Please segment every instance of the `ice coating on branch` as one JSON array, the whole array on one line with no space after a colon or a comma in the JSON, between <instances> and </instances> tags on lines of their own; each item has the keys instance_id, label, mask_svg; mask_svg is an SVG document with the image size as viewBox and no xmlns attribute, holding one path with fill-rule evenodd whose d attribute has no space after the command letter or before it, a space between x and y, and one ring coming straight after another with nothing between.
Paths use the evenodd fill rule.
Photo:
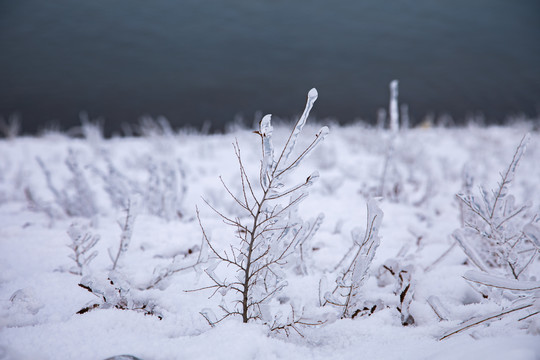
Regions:
<instances>
[{"instance_id":1,"label":"ice coating on branch","mask_svg":"<svg viewBox=\"0 0 540 360\"><path fill-rule=\"evenodd\" d=\"M345 306L344 316L350 317L355 310L360 306L361 295L360 294L362 287L368 277L369 268L375 255L380 242L380 238L378 234L383 216L383 213L374 199L369 199L367 205L367 226L362 243L355 242L360 246L357 254L353 262L353 268L351 276L351 290L349 298L346 303L350 306ZM344 276L343 280L346 280Z\"/></svg>"},{"instance_id":2,"label":"ice coating on branch","mask_svg":"<svg viewBox=\"0 0 540 360\"><path fill-rule=\"evenodd\" d=\"M133 231L134 224L137 214L138 209L137 200L133 200L128 200L128 205L125 211L126 211L125 219L122 221L118 221L118 224L121 230L121 234L119 248L115 257L113 257L109 251L109 254L113 263L112 270L115 270L119 263L121 256L128 250L132 235Z\"/></svg>"},{"instance_id":3,"label":"ice coating on branch","mask_svg":"<svg viewBox=\"0 0 540 360\"><path fill-rule=\"evenodd\" d=\"M314 171L313 173L306 178L306 181L281 191L277 191L277 189L270 189L269 193L268 200L273 200L287 195L291 195L298 190L311 186L317 181L320 176L318 171Z\"/></svg>"},{"instance_id":4,"label":"ice coating on branch","mask_svg":"<svg viewBox=\"0 0 540 360\"><path fill-rule=\"evenodd\" d=\"M488 267L480 255L476 250L470 243L467 239L467 235L468 235L466 231L462 229L458 229L451 235L457 242L467 256L480 270L488 272Z\"/></svg>"},{"instance_id":5,"label":"ice coating on branch","mask_svg":"<svg viewBox=\"0 0 540 360\"><path fill-rule=\"evenodd\" d=\"M369 276L369 269L380 243L380 238L378 233L381 223L383 217L383 213L375 200L369 199L367 205L367 225L362 239L359 230L353 231L352 235L354 245L339 264L345 264L336 280L336 286L333 292L325 294L326 303L342 307L342 318L351 318L355 312L360 308L362 299L361 292L364 283ZM344 260L349 259L350 254L354 254L352 258L346 262Z\"/></svg>"},{"instance_id":6,"label":"ice coating on branch","mask_svg":"<svg viewBox=\"0 0 540 360\"><path fill-rule=\"evenodd\" d=\"M327 126L323 126L319 131L317 135L316 136L321 139L318 141L324 140L324 139L329 133L330 132L328 127Z\"/></svg>"},{"instance_id":7,"label":"ice coating on branch","mask_svg":"<svg viewBox=\"0 0 540 360\"><path fill-rule=\"evenodd\" d=\"M262 155L260 163L259 182L250 181L242 161L238 144L234 147L240 165L241 188L241 196L236 197L224 183L227 191L242 208L247 211L247 219L234 216L230 217L217 211L211 206L226 223L235 227L239 244L223 251L217 250L212 246L202 226L204 240L208 246L209 254L208 261L210 265L205 271L213 284L203 289L214 289L214 292L226 297L230 290L236 294L236 299L232 304L225 300L220 306L223 316L219 321L231 315L240 315L244 323L261 319L271 330L289 332L288 328L301 323L300 313L295 315L295 305L285 297L278 299L280 312L285 307L284 317L273 312L272 302L274 297L287 285L285 269L293 266L300 274L305 273L302 261L294 261L295 251L311 238L321 224L322 216L312 223L305 223L298 214L298 206L308 195L307 188L313 184L319 176L317 170L297 183L289 184L288 176L329 132L327 127L323 127L307 145L296 151L297 140L306 122L314 102L318 95L314 88L308 94L307 104L302 115L290 132L283 147L278 150L278 154L274 154L273 129L271 122L271 115L264 116L259 123L259 129L256 133L260 135ZM235 267L237 273L232 277L221 273L217 265L221 263ZM208 315L203 314L210 324L213 322ZM310 252L312 247L305 244Z\"/></svg>"},{"instance_id":8,"label":"ice coating on branch","mask_svg":"<svg viewBox=\"0 0 540 360\"><path fill-rule=\"evenodd\" d=\"M526 133L518 146L511 162L505 174L503 176L501 173L502 180L500 187L498 196L496 195L495 203L497 203L498 198L502 198L508 193L510 185L514 178L517 167L522 157L526 150L526 148L530 139L530 134Z\"/></svg>"},{"instance_id":9,"label":"ice coating on branch","mask_svg":"<svg viewBox=\"0 0 540 360\"><path fill-rule=\"evenodd\" d=\"M524 153L529 140L529 134L526 134L521 140L515 151L511 161L506 170L500 174L500 179L496 189L488 190L480 185L479 196L473 194L466 188L467 194L457 196L462 202L462 229L455 230L453 237L472 263L484 272L489 273L502 269L509 278L526 279L531 275L526 271L535 259L537 250L530 245L538 246L535 240L534 228L530 227L536 217L530 211L531 203L517 204L514 196L509 193L517 167ZM527 238L531 240L532 244L528 243Z\"/></svg>"},{"instance_id":10,"label":"ice coating on branch","mask_svg":"<svg viewBox=\"0 0 540 360\"><path fill-rule=\"evenodd\" d=\"M531 223L532 224L527 224L523 229L524 234L533 242L538 249L540 249L540 227L536 225Z\"/></svg>"},{"instance_id":11,"label":"ice coating on branch","mask_svg":"<svg viewBox=\"0 0 540 360\"><path fill-rule=\"evenodd\" d=\"M76 223L72 223L68 229L67 233L71 240L71 244L67 246L73 250L73 253L68 256L75 262L76 266L72 267L69 271L74 274L81 275L85 272L87 267L92 260L98 255L98 251L91 251L100 239L100 235L95 235L85 229Z\"/></svg>"},{"instance_id":12,"label":"ice coating on branch","mask_svg":"<svg viewBox=\"0 0 540 360\"><path fill-rule=\"evenodd\" d=\"M329 129L327 126L323 126L315 136L315 140L299 155L299 157L294 160L295 161L283 169L280 169L277 175L278 179L285 171L291 171L295 169L301 162L304 158L308 156L311 152L320 142L324 140L329 133Z\"/></svg>"},{"instance_id":13,"label":"ice coating on branch","mask_svg":"<svg viewBox=\"0 0 540 360\"><path fill-rule=\"evenodd\" d=\"M307 102L303 113L300 118L297 122L294 130L288 140L282 153L283 157L281 161L282 166L287 166L287 161L289 157L294 150L298 137L302 130L306 122L314 103L318 97L318 91L314 88L309 91L308 96Z\"/></svg>"},{"instance_id":14,"label":"ice coating on branch","mask_svg":"<svg viewBox=\"0 0 540 360\"><path fill-rule=\"evenodd\" d=\"M306 183L307 186L310 186L317 181L320 176L319 172L317 171L315 171L307 178Z\"/></svg>"},{"instance_id":15,"label":"ice coating on branch","mask_svg":"<svg viewBox=\"0 0 540 360\"><path fill-rule=\"evenodd\" d=\"M437 296L431 295L427 300L428 303L439 318L441 320L448 320L451 318L450 315L447 310L443 305L440 300Z\"/></svg>"},{"instance_id":16,"label":"ice coating on branch","mask_svg":"<svg viewBox=\"0 0 540 360\"><path fill-rule=\"evenodd\" d=\"M399 129L399 121L398 98L398 80L392 80L389 86L390 88L390 129L392 133L396 133Z\"/></svg>"},{"instance_id":17,"label":"ice coating on branch","mask_svg":"<svg viewBox=\"0 0 540 360\"><path fill-rule=\"evenodd\" d=\"M498 288L510 290L525 291L533 291L540 290L540 281L526 281L506 278L489 274L482 272L470 270L465 273L464 277L466 280L480 284Z\"/></svg>"},{"instance_id":18,"label":"ice coating on branch","mask_svg":"<svg viewBox=\"0 0 540 360\"><path fill-rule=\"evenodd\" d=\"M265 185L267 185L267 182L273 167L274 157L274 150L273 146L272 139L273 128L271 124L271 114L267 114L260 122L260 134L262 138L263 154L263 161L262 168L263 174L262 179Z\"/></svg>"}]
</instances>

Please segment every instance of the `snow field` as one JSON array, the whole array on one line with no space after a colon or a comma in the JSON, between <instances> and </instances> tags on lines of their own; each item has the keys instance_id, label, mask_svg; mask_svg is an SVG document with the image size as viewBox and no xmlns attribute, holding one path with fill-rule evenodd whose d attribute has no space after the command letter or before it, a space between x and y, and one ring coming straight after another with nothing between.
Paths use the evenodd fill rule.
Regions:
<instances>
[{"instance_id":1,"label":"snow field","mask_svg":"<svg viewBox=\"0 0 540 360\"><path fill-rule=\"evenodd\" d=\"M238 141L246 171L255 180L259 174L261 147L259 137L246 129L223 135L159 134L144 137L103 139L96 135L78 140L58 134L0 141L0 359L104 359L114 355L131 354L145 360L197 358L212 359L364 358L373 359L537 359L540 355L540 338L520 327L516 316L509 316L438 342L441 335L470 317L498 311L501 307L482 298L462 277L471 267L460 247L454 247L442 260L435 262L452 244L451 232L460 227L460 211L455 194L461 191L463 166L468 163L477 186L496 187L500 172L506 169L521 138L530 130L525 124L502 127L435 128L402 130L397 138L388 183L400 185L393 199L386 196L378 201L384 216L379 234L381 241L362 292L366 304L382 304L373 314L338 320L335 307L320 305L319 281L324 275L330 283L337 275L332 271L352 245L351 230L366 227L366 198L373 195L379 185L389 132L356 125L331 127L329 136L291 176L291 183L302 181L316 169L321 177L310 189L310 195L300 205L299 213L305 221L324 213L324 221L311 242L306 275L287 270L287 286L282 294L309 318L325 321L324 325L301 328L301 335L269 334L265 326L258 323L242 324L240 318L229 318L212 329L200 313L206 308L218 314L220 304L231 299L206 291L185 292L212 284L200 267L174 273L150 290L139 290L149 284L160 269L191 264L200 249L202 233L195 214L198 206L202 223L216 249L226 249L236 241L235 233L201 199L230 216L244 216L220 183L220 176L234 194L240 194L239 169L231 143ZM74 265L66 231L74 221L101 237L95 248L99 253L83 272L106 280L112 264L108 252L118 250L121 230L117 223L126 213L113 202L103 175L111 163L129 182L124 188L139 191L140 213L136 219L128 251L123 255L118 271L131 287L130 296L153 304L163 319L136 311L98 308L81 315L76 312L99 299L77 285L82 277L65 271ZM54 186L76 200L80 194L70 181L72 174L64 163L71 149L89 186L97 213L90 217L69 216L56 200L36 159L40 157L50 172ZM527 151L520 163L511 190L518 202L532 201L532 210L540 214L540 136L533 130ZM402 326L394 284L379 285L377 275L383 265L393 259L402 265L413 265L414 294L409 309L415 321L414 326ZM426 300L432 296L438 297L449 312L449 320L441 322ZM299 140L299 149L310 142L319 127L308 124ZM280 125L274 128L274 146L279 147L291 129ZM43 207L29 207L28 190ZM220 266L221 276L234 276L233 268ZM538 258L531 271L539 274ZM158 174L159 181L152 182L152 175Z\"/></svg>"}]
</instances>

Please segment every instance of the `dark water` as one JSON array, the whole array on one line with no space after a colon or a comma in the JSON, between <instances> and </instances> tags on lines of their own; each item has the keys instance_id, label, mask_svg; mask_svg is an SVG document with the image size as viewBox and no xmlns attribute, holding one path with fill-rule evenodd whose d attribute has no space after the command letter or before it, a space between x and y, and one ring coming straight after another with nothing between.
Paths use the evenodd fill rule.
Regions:
<instances>
[{"instance_id":1,"label":"dark water","mask_svg":"<svg viewBox=\"0 0 540 360\"><path fill-rule=\"evenodd\" d=\"M374 120L378 108L387 106L389 80L400 79L400 100L408 104L413 120L419 121L427 113L448 113L458 120L473 112L482 112L489 121L501 121L508 115L518 112L537 117L540 101L540 0L466 0L444 1L420 0L363 1L283 0L99 0L85 1L63 0L0 1L0 116L20 112L24 130L31 132L54 121L64 128L77 124L79 111L85 110L93 117L104 116L109 131L118 129L122 122L134 123L143 114L164 115L176 126L186 125L197 126L210 119L213 128L220 128L240 113L250 124L257 110L288 118L301 112L307 91L317 86L320 96L313 113L319 118L331 116L345 122L360 118Z\"/></svg>"}]
</instances>

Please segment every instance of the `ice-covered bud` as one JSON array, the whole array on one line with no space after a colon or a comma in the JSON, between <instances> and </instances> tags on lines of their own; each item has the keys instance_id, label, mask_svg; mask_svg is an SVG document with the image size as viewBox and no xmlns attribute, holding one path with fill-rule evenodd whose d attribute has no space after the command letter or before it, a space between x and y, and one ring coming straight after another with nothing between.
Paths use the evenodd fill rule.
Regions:
<instances>
[{"instance_id":1,"label":"ice-covered bud","mask_svg":"<svg viewBox=\"0 0 540 360\"><path fill-rule=\"evenodd\" d=\"M330 131L328 127L327 126L323 126L319 131L316 136L321 138L321 140L325 138L329 133Z\"/></svg>"},{"instance_id":2,"label":"ice-covered bud","mask_svg":"<svg viewBox=\"0 0 540 360\"><path fill-rule=\"evenodd\" d=\"M317 100L318 96L318 90L317 92L316 88L312 88L308 93L308 98L313 101Z\"/></svg>"},{"instance_id":3,"label":"ice-covered bud","mask_svg":"<svg viewBox=\"0 0 540 360\"><path fill-rule=\"evenodd\" d=\"M318 171L314 171L306 180L306 185L309 186L313 185L313 184L320 176Z\"/></svg>"}]
</instances>

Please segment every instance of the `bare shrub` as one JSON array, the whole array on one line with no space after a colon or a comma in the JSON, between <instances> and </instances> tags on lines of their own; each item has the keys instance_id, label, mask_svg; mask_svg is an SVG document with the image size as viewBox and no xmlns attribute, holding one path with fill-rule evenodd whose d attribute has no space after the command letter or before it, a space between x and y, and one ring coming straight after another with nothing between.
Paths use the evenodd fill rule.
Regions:
<instances>
[{"instance_id":1,"label":"bare shrub","mask_svg":"<svg viewBox=\"0 0 540 360\"><path fill-rule=\"evenodd\" d=\"M314 172L303 181L292 186L287 185L286 178L324 138L328 133L328 127L323 127L308 146L293 156L298 138L305 124L311 109L318 95L316 89L309 91L306 107L289 136L283 148L276 156L273 146L271 116L267 115L260 121L258 134L261 141L262 156L258 182L254 182L249 177L244 166L238 143L233 144L240 171L241 195L237 196L223 183L226 190L242 211L245 217L241 218L234 218L222 213L208 204L226 223L234 227L239 242L223 250L216 248L201 224L201 228L211 256L208 267L205 271L213 284L202 289L211 289L225 297L228 293L232 293L233 300L223 302L220 307L223 314L219 317L215 317L208 311L201 312L212 326L230 316L241 316L243 323L258 320L268 325L271 330L284 331L296 330L297 325L308 324L291 304L291 312L287 316L281 311L275 311L269 304L271 299L283 290L286 285L284 268L292 255L296 246L300 246L305 227L296 210L297 206L308 195L306 190L318 177L318 173ZM232 267L236 273L234 279L220 277L222 267Z\"/></svg>"}]
</instances>

